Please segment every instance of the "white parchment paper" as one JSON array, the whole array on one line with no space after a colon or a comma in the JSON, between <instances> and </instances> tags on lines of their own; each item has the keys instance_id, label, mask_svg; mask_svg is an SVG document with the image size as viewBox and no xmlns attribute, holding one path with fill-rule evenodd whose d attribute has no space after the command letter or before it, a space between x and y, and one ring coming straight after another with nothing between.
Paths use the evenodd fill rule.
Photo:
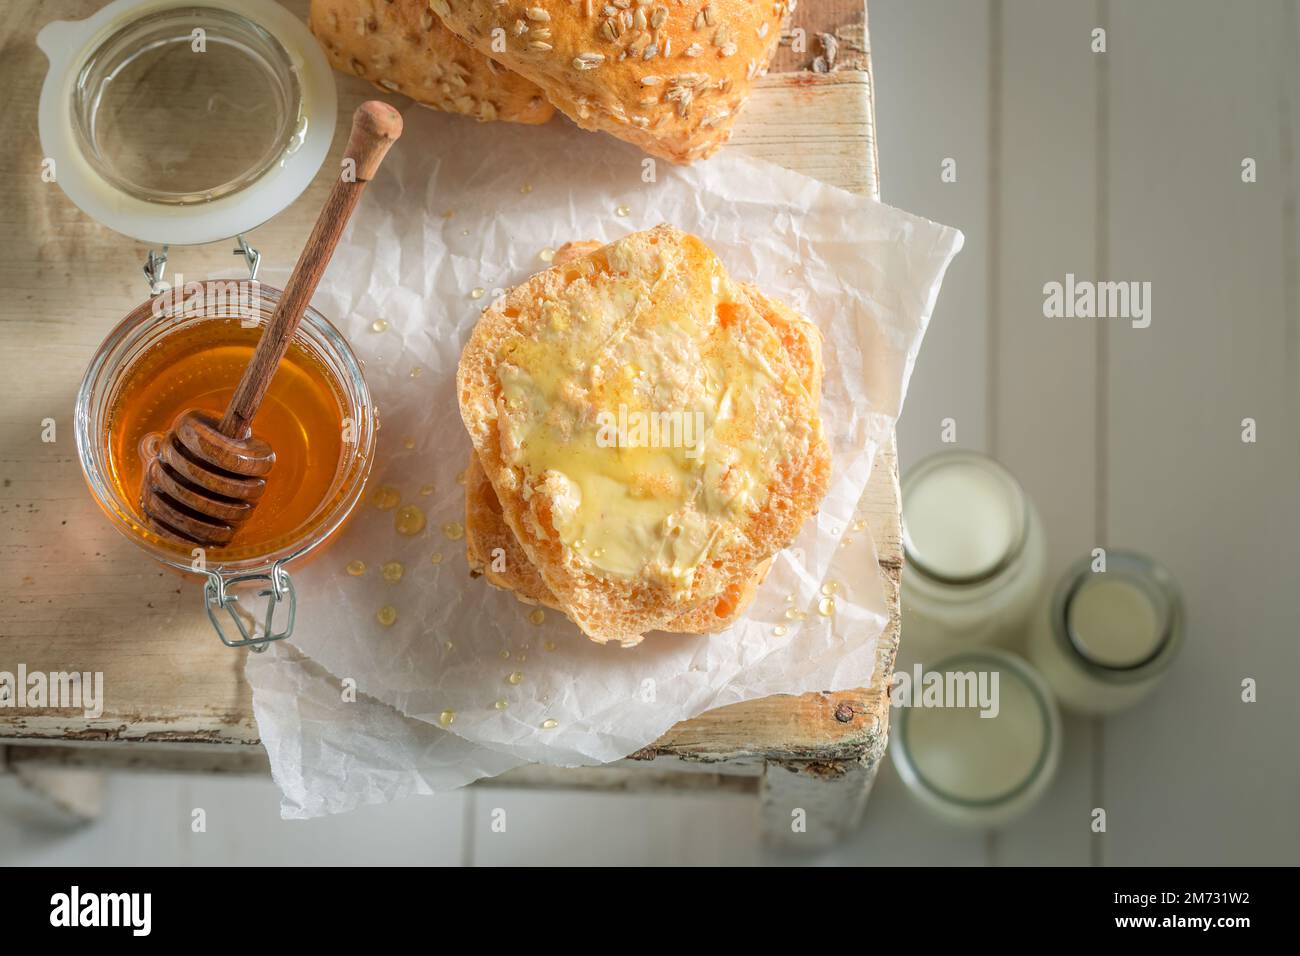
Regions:
<instances>
[{"instance_id":1,"label":"white parchment paper","mask_svg":"<svg viewBox=\"0 0 1300 956\"><path fill-rule=\"evenodd\" d=\"M887 620L877 562L859 505L876 450L893 428L944 271L963 242L959 232L731 151L686 170L655 162L620 142L557 123L539 128L473 123L416 108L406 115L406 131L367 192L314 300L362 357L383 425L368 499L326 554L293 573L300 599L293 648L249 659L257 718L285 799L285 815L308 816L409 793L453 787L523 762L574 765L610 762L652 742L674 723L720 705L767 695L860 687L871 678L876 642ZM571 239L608 240L664 222L700 235L739 280L754 282L816 321L825 338L824 425L834 458L831 488L816 518L777 560L746 617L720 635L651 635L635 649L593 644L559 613L546 610L539 626L516 598L469 576L463 551L464 487L457 481L471 454L453 391L458 356L482 308L502 291L548 265L541 255ZM399 534L394 511L376 508L372 493L385 485L428 516L423 532ZM329 700L349 677L363 696L351 721ZM404 566L400 581L388 582L379 571L389 561ZM397 610L396 622L386 627L376 617L382 606ZM368 568L362 576L347 575L344 565L359 560ZM821 603L825 585L833 587L834 611Z\"/></svg>"}]
</instances>

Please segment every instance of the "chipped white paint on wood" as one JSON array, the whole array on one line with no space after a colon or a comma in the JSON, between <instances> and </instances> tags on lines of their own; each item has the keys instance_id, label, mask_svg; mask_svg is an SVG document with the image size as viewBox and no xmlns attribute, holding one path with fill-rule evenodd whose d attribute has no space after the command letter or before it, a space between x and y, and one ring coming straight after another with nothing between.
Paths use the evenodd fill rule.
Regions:
<instances>
[{"instance_id":1,"label":"chipped white paint on wood","mask_svg":"<svg viewBox=\"0 0 1300 956\"><path fill-rule=\"evenodd\" d=\"M803 850L821 850L843 841L858 824L878 769L878 758L861 758L842 761L768 761L765 765L759 789L761 831L770 844L790 849Z\"/></svg>"}]
</instances>

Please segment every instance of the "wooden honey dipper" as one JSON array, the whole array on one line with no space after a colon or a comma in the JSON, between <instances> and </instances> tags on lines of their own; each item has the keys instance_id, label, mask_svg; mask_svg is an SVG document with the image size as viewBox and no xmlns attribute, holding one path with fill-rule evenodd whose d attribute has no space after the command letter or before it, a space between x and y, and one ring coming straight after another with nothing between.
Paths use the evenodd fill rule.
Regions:
<instances>
[{"instance_id":1,"label":"wooden honey dipper","mask_svg":"<svg viewBox=\"0 0 1300 956\"><path fill-rule=\"evenodd\" d=\"M203 546L226 545L250 515L265 490L265 478L275 463L275 453L268 443L253 435L251 426L260 405L363 190L402 131L402 117L391 105L371 100L356 109L343 159L343 173L335 182L266 327L222 417L191 409L178 416L144 471L141 506L153 529L165 535Z\"/></svg>"}]
</instances>

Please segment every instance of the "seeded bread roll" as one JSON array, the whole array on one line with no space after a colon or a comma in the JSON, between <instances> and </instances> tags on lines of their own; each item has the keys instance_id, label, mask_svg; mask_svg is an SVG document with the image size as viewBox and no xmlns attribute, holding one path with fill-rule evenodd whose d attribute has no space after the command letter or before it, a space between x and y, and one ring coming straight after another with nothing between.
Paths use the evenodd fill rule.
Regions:
<instances>
[{"instance_id":1,"label":"seeded bread roll","mask_svg":"<svg viewBox=\"0 0 1300 956\"><path fill-rule=\"evenodd\" d=\"M538 87L483 55L456 36L429 9L427 0L311 0L310 27L334 68L367 79L382 90L403 94L426 106L487 121L500 120L529 124L545 123L555 112Z\"/></svg>"},{"instance_id":2,"label":"seeded bread roll","mask_svg":"<svg viewBox=\"0 0 1300 956\"><path fill-rule=\"evenodd\" d=\"M539 85L553 104L582 128L607 132L677 164L710 156L728 139L734 118L747 97L754 79L765 72L779 40L781 22L795 0L429 0L430 7L456 32L481 52Z\"/></svg>"},{"instance_id":3,"label":"seeded bread roll","mask_svg":"<svg viewBox=\"0 0 1300 956\"><path fill-rule=\"evenodd\" d=\"M471 452L466 473L466 538L468 563L475 573L485 576L492 585L515 593L521 601L563 610L503 519L501 505L475 453ZM774 300L769 299L753 286L743 285L746 294L781 337L812 396L820 397L821 373L820 334L812 324ZM770 566L770 559L742 580L730 582L722 595L673 620L665 629L672 632L705 634L720 631L738 619L751 603ZM600 242L577 241L564 244L554 255L553 266L562 266L600 249Z\"/></svg>"},{"instance_id":4,"label":"seeded bread roll","mask_svg":"<svg viewBox=\"0 0 1300 956\"><path fill-rule=\"evenodd\" d=\"M824 496L831 465L814 394L800 374L782 338L799 339L794 327L780 331L699 239L665 226L626 237L574 262L537 274L486 309L462 355L457 379L461 412L478 456L501 505L503 518L556 600L592 640L632 643L724 593L790 543ZM770 308L778 323L795 317L787 309Z\"/></svg>"}]
</instances>

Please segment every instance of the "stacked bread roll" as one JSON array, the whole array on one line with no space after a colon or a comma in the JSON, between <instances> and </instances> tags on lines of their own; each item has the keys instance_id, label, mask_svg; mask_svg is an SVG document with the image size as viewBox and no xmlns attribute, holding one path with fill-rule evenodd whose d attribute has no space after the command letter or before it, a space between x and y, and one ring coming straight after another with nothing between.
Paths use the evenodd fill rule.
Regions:
<instances>
[{"instance_id":1,"label":"stacked bread roll","mask_svg":"<svg viewBox=\"0 0 1300 956\"><path fill-rule=\"evenodd\" d=\"M820 502L829 481L830 455L820 424L821 344L816 327L752 286L731 280L720 262L700 239L662 225L601 247L587 242L560 251L553 266L517 287L485 310L461 357L457 382L461 413L474 447L466 477L468 557L473 570L525 600L563 610L593 641L635 644L650 630L706 633L724 628L745 612L777 551L788 546Z\"/></svg>"},{"instance_id":2,"label":"stacked bread roll","mask_svg":"<svg viewBox=\"0 0 1300 956\"><path fill-rule=\"evenodd\" d=\"M781 24L796 0L365 0L312 0L311 28L336 68L368 79L384 89L405 94L426 105L487 120L541 123L557 108L582 128L607 132L655 155L681 164L709 156L724 143L755 79L765 72L779 41Z\"/></svg>"}]
</instances>

